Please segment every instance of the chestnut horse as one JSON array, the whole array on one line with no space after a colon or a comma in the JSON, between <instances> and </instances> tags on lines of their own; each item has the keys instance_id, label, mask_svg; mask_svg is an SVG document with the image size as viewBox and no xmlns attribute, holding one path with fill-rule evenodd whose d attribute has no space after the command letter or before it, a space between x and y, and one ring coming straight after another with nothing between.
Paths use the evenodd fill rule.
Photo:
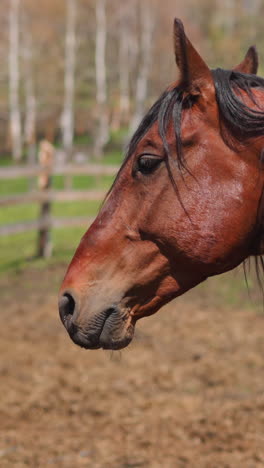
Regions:
<instances>
[{"instance_id":1,"label":"chestnut horse","mask_svg":"<svg viewBox=\"0 0 264 468\"><path fill-rule=\"evenodd\" d=\"M263 253L263 205L262 200L264 176L261 154L264 143L264 79L255 76L258 60L254 47L250 48L244 60L232 70L210 70L186 36L181 21L176 19L174 25L174 40L176 60L181 77L165 91L145 116L130 143L127 154L113 185L96 219L83 237L67 271L60 292L59 307L61 319L73 341L83 347L91 349L101 348L120 349L130 344L137 319L156 313L163 305L197 285L209 277L233 269L251 255L257 256Z\"/></svg>"}]
</instances>

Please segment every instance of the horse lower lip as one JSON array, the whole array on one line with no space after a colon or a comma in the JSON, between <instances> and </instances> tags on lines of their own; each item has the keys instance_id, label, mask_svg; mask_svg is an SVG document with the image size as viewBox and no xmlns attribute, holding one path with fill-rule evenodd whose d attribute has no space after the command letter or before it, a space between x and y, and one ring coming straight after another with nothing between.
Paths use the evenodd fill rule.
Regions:
<instances>
[{"instance_id":1,"label":"horse lower lip","mask_svg":"<svg viewBox=\"0 0 264 468\"><path fill-rule=\"evenodd\" d=\"M83 348L88 349L99 349L99 348L116 350L123 348L128 345L132 338L132 336L126 335L119 339L113 339L113 328L118 329L113 325L116 325L116 320L112 317L108 315L102 324L100 328L90 335L83 332L74 325L68 330L70 336L73 342ZM121 317L117 317L117 321L121 321Z\"/></svg>"},{"instance_id":2,"label":"horse lower lip","mask_svg":"<svg viewBox=\"0 0 264 468\"><path fill-rule=\"evenodd\" d=\"M64 322L65 327L74 343L86 349L98 349L104 346L100 342L100 338L103 332L109 316L108 315L100 325L97 330L95 330L93 334L86 333L80 330L75 324L70 322L66 320Z\"/></svg>"},{"instance_id":3,"label":"horse lower lip","mask_svg":"<svg viewBox=\"0 0 264 468\"><path fill-rule=\"evenodd\" d=\"M93 337L88 337L78 331L77 330L74 334L70 334L70 336L73 342L79 346L86 349L97 349L101 348L101 346L98 339L95 340Z\"/></svg>"}]
</instances>

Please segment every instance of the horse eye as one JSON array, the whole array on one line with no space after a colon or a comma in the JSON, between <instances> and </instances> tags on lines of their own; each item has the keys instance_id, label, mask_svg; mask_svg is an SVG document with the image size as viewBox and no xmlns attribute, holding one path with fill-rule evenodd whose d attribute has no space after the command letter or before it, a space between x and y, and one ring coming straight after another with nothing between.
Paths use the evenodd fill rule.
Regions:
<instances>
[{"instance_id":1,"label":"horse eye","mask_svg":"<svg viewBox=\"0 0 264 468\"><path fill-rule=\"evenodd\" d=\"M149 174L153 172L159 165L162 161L162 158L153 155L149 155L145 154L139 157L137 161L137 170L144 174Z\"/></svg>"}]
</instances>

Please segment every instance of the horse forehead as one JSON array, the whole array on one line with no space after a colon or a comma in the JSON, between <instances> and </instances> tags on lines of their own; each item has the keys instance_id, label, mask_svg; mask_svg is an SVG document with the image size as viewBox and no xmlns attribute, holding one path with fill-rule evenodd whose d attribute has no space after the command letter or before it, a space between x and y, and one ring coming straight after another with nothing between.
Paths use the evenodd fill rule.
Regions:
<instances>
[{"instance_id":1,"label":"horse forehead","mask_svg":"<svg viewBox=\"0 0 264 468\"><path fill-rule=\"evenodd\" d=\"M148 130L142 139L140 143L141 143L144 145L151 143L149 142L154 142L158 145L161 145L162 143L162 139L160 135L159 128L159 123L157 119L153 124Z\"/></svg>"},{"instance_id":2,"label":"horse forehead","mask_svg":"<svg viewBox=\"0 0 264 468\"><path fill-rule=\"evenodd\" d=\"M190 107L184 108L182 112L180 124L180 130L179 134L183 137L198 130L201 125L201 131L205 127L219 128L218 109L216 99L211 99L210 103L204 101L202 95L200 98L199 105L195 105ZM137 153L141 152L149 146L156 148L161 150L164 145L159 129L160 125L159 118L157 118L151 126L141 138L137 146ZM176 138L175 125L173 115L170 115L166 131L166 139L168 144L175 144Z\"/></svg>"},{"instance_id":3,"label":"horse forehead","mask_svg":"<svg viewBox=\"0 0 264 468\"><path fill-rule=\"evenodd\" d=\"M156 144L157 148L158 148L163 146L163 142L162 138L160 134L160 123L158 118L151 126L142 137L139 142L137 146L138 153L145 147L149 145ZM180 125L182 130L185 128L186 123L192 125L200 120L201 121L204 117L201 111L193 109L185 109L182 114L182 117ZM169 118L166 131L167 140L176 140L175 127L172 114Z\"/></svg>"}]
</instances>

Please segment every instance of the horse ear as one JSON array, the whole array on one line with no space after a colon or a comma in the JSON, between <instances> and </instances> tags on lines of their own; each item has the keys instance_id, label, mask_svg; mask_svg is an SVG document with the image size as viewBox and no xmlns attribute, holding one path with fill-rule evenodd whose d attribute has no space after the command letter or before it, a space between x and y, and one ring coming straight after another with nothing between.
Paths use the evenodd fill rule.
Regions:
<instances>
[{"instance_id":1,"label":"horse ear","mask_svg":"<svg viewBox=\"0 0 264 468\"><path fill-rule=\"evenodd\" d=\"M174 45L176 62L180 72L180 83L191 92L197 94L199 93L202 86L207 83L213 83L212 75L209 68L193 46L185 34L184 28L181 20L175 18L174 23Z\"/></svg>"},{"instance_id":2,"label":"horse ear","mask_svg":"<svg viewBox=\"0 0 264 468\"><path fill-rule=\"evenodd\" d=\"M243 61L240 64L233 68L234 71L237 71L242 73L251 74L257 74L258 66L259 63L257 50L255 46L251 46L248 50Z\"/></svg>"}]
</instances>

